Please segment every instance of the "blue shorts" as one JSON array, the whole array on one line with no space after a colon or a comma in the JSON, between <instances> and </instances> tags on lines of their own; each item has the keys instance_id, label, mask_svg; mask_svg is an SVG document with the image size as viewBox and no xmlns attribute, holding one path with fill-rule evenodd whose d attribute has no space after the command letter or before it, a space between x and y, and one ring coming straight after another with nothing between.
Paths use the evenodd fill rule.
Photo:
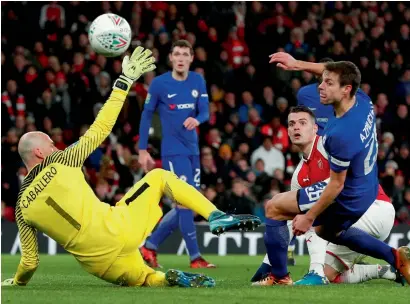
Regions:
<instances>
[{"instance_id":1,"label":"blue shorts","mask_svg":"<svg viewBox=\"0 0 410 304\"><path fill-rule=\"evenodd\" d=\"M162 165L163 169L170 171L177 175L180 179L185 181L197 189L201 188L200 187L200 157L197 155L193 155L189 156L162 156Z\"/></svg>"},{"instance_id":2,"label":"blue shorts","mask_svg":"<svg viewBox=\"0 0 410 304\"><path fill-rule=\"evenodd\" d=\"M312 226L325 226L335 231L335 232L339 232L348 228L357 222L364 213L353 212L347 209L340 203L334 202L324 212L318 216ZM322 181L314 184L308 187L303 188L298 190L297 195L297 202L301 213L305 213L312 208L312 207L319 199L321 195L328 183L326 181Z\"/></svg>"}]
</instances>

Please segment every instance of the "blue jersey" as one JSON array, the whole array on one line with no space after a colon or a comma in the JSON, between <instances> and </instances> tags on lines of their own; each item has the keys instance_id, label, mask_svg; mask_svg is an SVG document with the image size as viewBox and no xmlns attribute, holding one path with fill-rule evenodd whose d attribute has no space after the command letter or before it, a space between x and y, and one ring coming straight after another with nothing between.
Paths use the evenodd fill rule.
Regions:
<instances>
[{"instance_id":1,"label":"blue jersey","mask_svg":"<svg viewBox=\"0 0 410 304\"><path fill-rule=\"evenodd\" d=\"M372 103L370 99L363 91L359 91L356 95L356 101L353 107L341 117L338 118L334 117L330 119L325 128L323 139L324 147L327 153L331 170L335 172L340 172L347 170L346 180L343 189L336 199L346 213L358 215L363 214L374 201L378 192L378 175L376 162L378 149L376 125L376 121Z\"/></svg>"},{"instance_id":2,"label":"blue jersey","mask_svg":"<svg viewBox=\"0 0 410 304\"><path fill-rule=\"evenodd\" d=\"M318 90L318 83L307 85L299 89L297 95L297 99L298 105L302 105L308 107L315 114L316 118L316 122L318 126L318 135L322 136L326 125L329 119L334 116L334 110L332 106L324 105L320 103L320 98Z\"/></svg>"},{"instance_id":3,"label":"blue jersey","mask_svg":"<svg viewBox=\"0 0 410 304\"><path fill-rule=\"evenodd\" d=\"M205 81L200 74L193 72L189 72L186 80L180 81L174 79L170 71L153 79L145 103L140 125L140 132L139 149L147 149L148 139L148 134L153 113L158 109L162 128L161 156L186 155L199 155L198 135L195 129L190 131L184 127L183 123L189 117L195 117L201 124L209 119L209 104Z\"/></svg>"},{"instance_id":4,"label":"blue jersey","mask_svg":"<svg viewBox=\"0 0 410 304\"><path fill-rule=\"evenodd\" d=\"M322 136L326 125L330 118L334 117L334 110L332 106L328 105L324 105L320 103L320 97L318 89L318 83L307 85L300 88L297 94L297 99L298 105L303 105L307 107L312 110L316 117L316 122L318 126L318 130L317 134ZM365 94L360 88L357 93L361 93Z\"/></svg>"}]
</instances>

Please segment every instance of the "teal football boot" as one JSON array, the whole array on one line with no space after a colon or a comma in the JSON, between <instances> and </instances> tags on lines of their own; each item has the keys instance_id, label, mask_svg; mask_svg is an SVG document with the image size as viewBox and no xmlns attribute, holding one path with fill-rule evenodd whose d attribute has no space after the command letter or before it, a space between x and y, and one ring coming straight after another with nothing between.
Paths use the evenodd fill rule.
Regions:
<instances>
[{"instance_id":1,"label":"teal football boot","mask_svg":"<svg viewBox=\"0 0 410 304\"><path fill-rule=\"evenodd\" d=\"M217 210L217 211L212 212L208 219L210 227L211 232L216 235L219 235L227 231L236 230L243 230L247 231L256 229L257 227L261 225L261 220L257 216L251 215L235 215L227 214L221 211Z\"/></svg>"},{"instance_id":2,"label":"teal football boot","mask_svg":"<svg viewBox=\"0 0 410 304\"><path fill-rule=\"evenodd\" d=\"M316 285L314 286L321 285L326 285L330 284L329 280L325 276L323 277L313 271L309 271L302 279L295 282L294 285L300 285L311 286Z\"/></svg>"},{"instance_id":3,"label":"teal football boot","mask_svg":"<svg viewBox=\"0 0 410 304\"><path fill-rule=\"evenodd\" d=\"M195 274L181 271L172 269L169 269L165 275L167 280L170 286L189 287L195 288L206 287L215 287L216 284L214 279L205 275L201 274Z\"/></svg>"}]
</instances>

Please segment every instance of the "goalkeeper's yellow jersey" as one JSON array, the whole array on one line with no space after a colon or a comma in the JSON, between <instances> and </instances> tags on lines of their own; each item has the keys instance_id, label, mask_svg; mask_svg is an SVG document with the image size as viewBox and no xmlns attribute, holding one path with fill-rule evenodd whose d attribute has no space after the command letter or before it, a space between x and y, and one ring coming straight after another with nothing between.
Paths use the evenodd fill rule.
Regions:
<instances>
[{"instance_id":1,"label":"goalkeeper's yellow jersey","mask_svg":"<svg viewBox=\"0 0 410 304\"><path fill-rule=\"evenodd\" d=\"M38 265L39 261L37 238L37 229L53 239L76 257L83 267L88 271L96 275L101 275L111 264L124 245L124 222L121 207L113 207L100 201L86 181L82 170L83 162L105 139L110 133L122 108L127 93L115 88L109 99L99 113L95 121L86 133L74 144L63 151L55 152L31 170L26 177L19 193L16 209L16 219L19 231L22 250L22 257L15 278L15 282L20 285L26 284L30 279Z\"/></svg>"}]
</instances>

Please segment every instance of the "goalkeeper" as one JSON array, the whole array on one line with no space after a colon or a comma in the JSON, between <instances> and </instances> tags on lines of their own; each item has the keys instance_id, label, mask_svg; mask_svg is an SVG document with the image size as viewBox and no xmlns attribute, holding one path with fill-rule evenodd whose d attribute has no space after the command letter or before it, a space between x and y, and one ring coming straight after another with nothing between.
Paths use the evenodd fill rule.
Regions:
<instances>
[{"instance_id":1,"label":"goalkeeper","mask_svg":"<svg viewBox=\"0 0 410 304\"><path fill-rule=\"evenodd\" d=\"M176 202L200 214L210 222L210 229L215 234L238 228L254 228L261 223L257 217L228 215L220 211L194 188L176 177L170 172L160 169L153 170L131 188L129 192L113 207L100 201L87 183L82 172L82 167L85 160L105 139L110 133L116 121L131 86L142 74L155 69L154 60L150 51L138 46L130 58L126 55L122 64L123 73L115 82L110 97L87 132L74 144L63 151L58 150L49 136L41 132L32 132L24 134L19 142L18 151L29 172L24 181L20 190L16 207L16 219L20 236L22 255L14 278L5 280L1 285L25 285L29 282L38 266L39 262L37 239L37 230L46 234L72 254L86 271L106 281L123 286L160 286L175 285L188 287L213 286L215 281L205 276L190 274L175 270L171 270L166 273L155 271L144 264L138 248L153 229L163 214L158 204L162 196L166 195Z\"/></svg>"}]
</instances>

